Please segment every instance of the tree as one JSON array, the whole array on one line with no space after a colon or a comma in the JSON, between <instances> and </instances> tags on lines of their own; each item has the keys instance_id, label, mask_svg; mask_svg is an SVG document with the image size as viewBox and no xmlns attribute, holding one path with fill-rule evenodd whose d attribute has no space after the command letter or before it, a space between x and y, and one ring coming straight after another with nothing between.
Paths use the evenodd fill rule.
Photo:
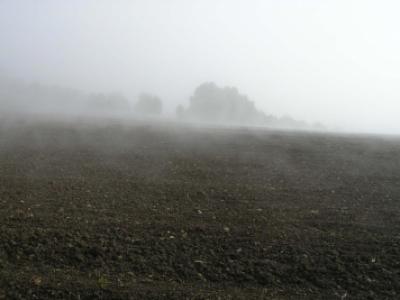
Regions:
<instances>
[{"instance_id":1,"label":"tree","mask_svg":"<svg viewBox=\"0 0 400 300\"><path fill-rule=\"evenodd\" d=\"M120 111L124 111L130 109L130 105L128 99L121 95L117 93L104 94L102 93L98 93L89 95L88 102L91 109L98 111L111 112Z\"/></svg>"},{"instance_id":2,"label":"tree","mask_svg":"<svg viewBox=\"0 0 400 300\"><path fill-rule=\"evenodd\" d=\"M237 88L233 87L228 87L220 88L215 83L209 82L211 83L204 83L197 88L190 100L190 105L187 112L189 116L200 121L245 124L256 124L263 123L266 117L263 113L257 110L253 102L249 100L247 96L240 94Z\"/></svg>"},{"instance_id":3,"label":"tree","mask_svg":"<svg viewBox=\"0 0 400 300\"><path fill-rule=\"evenodd\" d=\"M157 96L149 94L141 94L136 104L134 108L137 113L148 115L160 115L162 112L162 101Z\"/></svg>"}]
</instances>

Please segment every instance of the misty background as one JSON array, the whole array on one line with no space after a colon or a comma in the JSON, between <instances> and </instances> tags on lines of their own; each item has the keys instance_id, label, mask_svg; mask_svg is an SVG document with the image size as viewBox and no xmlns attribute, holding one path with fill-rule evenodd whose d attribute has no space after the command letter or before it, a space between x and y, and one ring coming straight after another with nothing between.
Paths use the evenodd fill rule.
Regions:
<instances>
[{"instance_id":1,"label":"misty background","mask_svg":"<svg viewBox=\"0 0 400 300\"><path fill-rule=\"evenodd\" d=\"M400 4L395 1L338 0L334 1L277 1L211 0L195 1L173 0L168 1L154 0L139 1L73 0L0 0L0 75L43 84L59 89L65 87L72 98L58 99L59 103L79 100L79 91L90 94L110 93L117 97L124 97L133 103L141 93L151 93L161 97L165 114L174 114L177 106L187 107L196 87L205 82L214 82L221 86L235 86L252 101L260 111L278 116L289 115L296 119L312 123L321 122L329 128L340 130L368 132L400 133L399 115L400 111L400 43L398 15Z\"/></svg>"}]
</instances>

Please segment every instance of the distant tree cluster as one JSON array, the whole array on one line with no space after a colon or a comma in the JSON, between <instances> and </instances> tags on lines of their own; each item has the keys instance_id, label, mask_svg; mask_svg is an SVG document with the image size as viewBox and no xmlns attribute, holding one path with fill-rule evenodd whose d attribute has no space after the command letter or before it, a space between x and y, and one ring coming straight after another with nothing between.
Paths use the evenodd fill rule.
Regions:
<instances>
[{"instance_id":1,"label":"distant tree cluster","mask_svg":"<svg viewBox=\"0 0 400 300\"><path fill-rule=\"evenodd\" d=\"M264 121L265 115L261 112L257 110L253 102L249 100L247 96L240 94L237 88L233 87L229 87L219 88L216 84L211 82L202 84L195 90L194 94L190 99L190 103L188 109L184 112L182 108L179 108L179 113L181 117L184 115L193 119L201 121L221 123L236 123L240 124L261 123Z\"/></svg>"},{"instance_id":2,"label":"distant tree cluster","mask_svg":"<svg viewBox=\"0 0 400 300\"><path fill-rule=\"evenodd\" d=\"M77 90L53 86L48 86L37 83L27 83L21 80L11 78L4 76L0 76L0 105L2 113L12 112L23 113L41 113L60 112L67 113L81 111L83 107L84 96Z\"/></svg>"},{"instance_id":3,"label":"distant tree cluster","mask_svg":"<svg viewBox=\"0 0 400 300\"><path fill-rule=\"evenodd\" d=\"M89 108L104 112L111 112L129 110L130 106L129 100L122 95L117 93L104 94L102 93L93 94L89 95L88 100Z\"/></svg>"},{"instance_id":4,"label":"distant tree cluster","mask_svg":"<svg viewBox=\"0 0 400 300\"><path fill-rule=\"evenodd\" d=\"M78 114L82 113L107 114L119 114L127 112L132 112L138 116L156 117L161 115L163 110L163 104L160 98L152 94L144 93L138 96L136 103L132 106L130 100L118 93L99 93L87 94L72 89L36 84L31 84L18 80L0 76L0 104L3 114L10 112L37 113L57 113ZM220 87L211 81L197 87L189 100L189 104L187 108L181 105L176 108L176 119L187 121L197 121L210 123L267 126L271 127L297 129L310 129L321 130L325 128L319 123L310 125L305 122L296 120L288 116L279 117L268 115L257 109L254 103L247 96L240 93L236 87Z\"/></svg>"},{"instance_id":5,"label":"distant tree cluster","mask_svg":"<svg viewBox=\"0 0 400 300\"><path fill-rule=\"evenodd\" d=\"M144 94L139 95L139 98L134 107L134 111L139 114L148 115L160 115L162 112L162 102L159 97L158 97L154 95L144 93Z\"/></svg>"},{"instance_id":6,"label":"distant tree cluster","mask_svg":"<svg viewBox=\"0 0 400 300\"><path fill-rule=\"evenodd\" d=\"M186 110L181 104L176 109L177 118L181 120L193 120L211 123L240 124L245 125L255 125L285 128L294 128L298 129L307 128L308 124L302 121L298 121L288 116L278 117L271 115L267 115L256 108L254 102L250 101L246 95L240 94L237 88L233 87L218 87L215 83L209 82L201 84L195 91L194 94L190 99L189 105Z\"/></svg>"},{"instance_id":7,"label":"distant tree cluster","mask_svg":"<svg viewBox=\"0 0 400 300\"><path fill-rule=\"evenodd\" d=\"M130 101L122 95L115 93L109 94L93 94L89 96L89 104L91 108L102 111L106 112L121 111L126 111L131 109ZM133 105L133 112L138 115L150 116L150 115L154 116L162 114L162 102L160 98L154 95L145 93L139 95L137 102Z\"/></svg>"},{"instance_id":8,"label":"distant tree cluster","mask_svg":"<svg viewBox=\"0 0 400 300\"><path fill-rule=\"evenodd\" d=\"M44 85L36 83L26 83L21 80L8 78L0 75L0 105L3 113L13 112L14 113L51 113L78 114L82 113L107 115L108 114L118 114L132 111L131 101L120 93L95 93L87 94L77 90L53 86ZM139 115L160 115L162 112L162 100L156 96L149 94L141 94L133 108L133 112Z\"/></svg>"}]
</instances>

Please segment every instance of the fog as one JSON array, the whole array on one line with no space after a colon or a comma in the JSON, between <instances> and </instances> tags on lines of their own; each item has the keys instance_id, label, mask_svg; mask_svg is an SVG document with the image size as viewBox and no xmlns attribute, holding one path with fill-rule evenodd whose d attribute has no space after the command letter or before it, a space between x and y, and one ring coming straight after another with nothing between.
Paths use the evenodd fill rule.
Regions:
<instances>
[{"instance_id":1,"label":"fog","mask_svg":"<svg viewBox=\"0 0 400 300\"><path fill-rule=\"evenodd\" d=\"M335 1L272 1L216 0L191 1L177 0L116 1L94 0L79 1L35 0L0 0L0 74L22 80L66 88L84 93L118 93L133 103L141 93L155 94L163 100L164 114L174 114L177 104L187 107L196 87L205 82L214 82L221 86L236 87L252 101L258 109L269 115L281 116L286 115L311 123L321 122L329 129L345 131L400 133L400 84L400 45L398 13L400 6L396 1L339 0Z\"/></svg>"}]
</instances>

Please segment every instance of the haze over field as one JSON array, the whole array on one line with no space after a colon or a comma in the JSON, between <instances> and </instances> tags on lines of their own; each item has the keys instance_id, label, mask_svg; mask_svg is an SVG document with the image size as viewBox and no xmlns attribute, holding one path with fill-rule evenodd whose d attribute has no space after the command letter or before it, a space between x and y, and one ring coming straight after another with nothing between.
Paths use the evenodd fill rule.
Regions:
<instances>
[{"instance_id":1,"label":"haze over field","mask_svg":"<svg viewBox=\"0 0 400 300\"><path fill-rule=\"evenodd\" d=\"M400 35L400 2L383 0L0 0L0 299L91 299L343 299L399 299L400 291Z\"/></svg>"},{"instance_id":2,"label":"haze over field","mask_svg":"<svg viewBox=\"0 0 400 300\"><path fill-rule=\"evenodd\" d=\"M351 131L400 133L400 85L400 46L398 13L400 6L397 1L367 1L359 0L315 1L208 0L200 1L170 0L123 1L89 0L85 1L23 0L0 0L0 68L3 75L54 85L101 93L119 92L133 102L141 92L149 92L160 96L164 103L165 111L172 114L179 103L187 107L189 98L201 83L212 81L221 86L235 86L267 114L288 115L311 123L320 121L328 127Z\"/></svg>"}]
</instances>

